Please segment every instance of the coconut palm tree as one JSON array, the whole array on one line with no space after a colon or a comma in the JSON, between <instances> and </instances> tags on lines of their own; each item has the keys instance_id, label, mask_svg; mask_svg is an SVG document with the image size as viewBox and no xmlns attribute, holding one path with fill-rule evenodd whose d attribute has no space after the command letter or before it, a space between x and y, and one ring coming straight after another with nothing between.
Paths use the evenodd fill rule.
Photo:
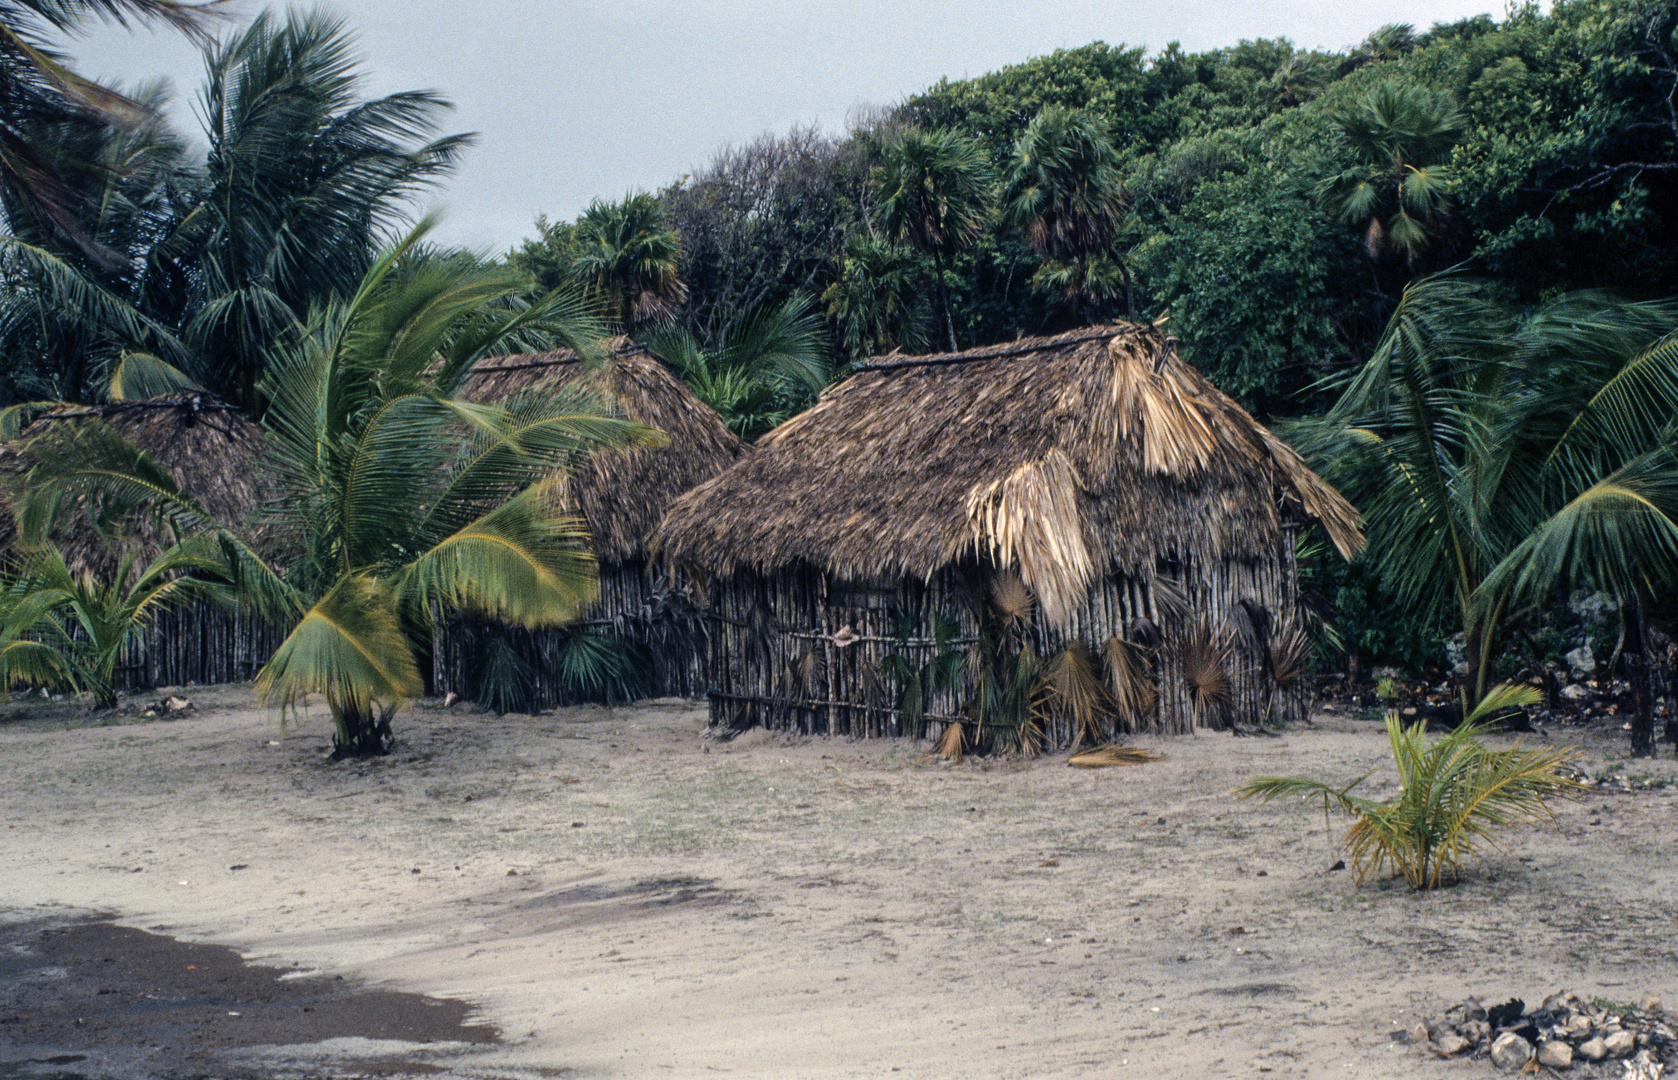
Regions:
<instances>
[{"instance_id":1,"label":"coconut palm tree","mask_svg":"<svg viewBox=\"0 0 1678 1080\"><path fill-rule=\"evenodd\" d=\"M1373 357L1353 376L1327 418L1300 428L1306 445L1365 511L1371 539L1367 550L1402 605L1417 613L1454 605L1467 642L1469 704L1484 697L1496 633L1514 605L1540 600L1558 586L1586 585L1608 590L1635 609L1678 575L1678 356L1678 307L1587 292L1565 296L1519 319L1497 308L1476 283L1435 275L1407 287Z\"/></svg>"},{"instance_id":2,"label":"coconut palm tree","mask_svg":"<svg viewBox=\"0 0 1678 1080\"><path fill-rule=\"evenodd\" d=\"M116 257L113 266L23 214L13 218L11 231L0 237L0 275L9 287L0 292L0 351L14 359L2 377L5 395L14 399L94 400L118 356L128 350L148 350L179 364L188 360L168 316L144 312L135 305L146 253L171 226L194 193L184 143L164 126L159 112L168 98L158 83L137 89L133 99L151 118L138 124L106 125L37 120L25 125L63 178L85 197L74 216L80 236Z\"/></svg>"},{"instance_id":3,"label":"coconut palm tree","mask_svg":"<svg viewBox=\"0 0 1678 1080\"><path fill-rule=\"evenodd\" d=\"M342 20L318 10L277 19L263 12L241 33L205 52L206 82L199 97L208 147L200 196L154 249L142 307L175 305L184 310L181 334L202 364L201 381L251 410L271 346L299 334L312 306L353 295L378 250L400 227L409 198L450 170L471 136L433 137L448 102L431 90L407 91L363 101L353 39ZM185 286L188 296L172 301L159 293Z\"/></svg>"},{"instance_id":4,"label":"coconut palm tree","mask_svg":"<svg viewBox=\"0 0 1678 1080\"><path fill-rule=\"evenodd\" d=\"M0 582L0 695L17 685L76 689L88 692L99 710L117 706L116 669L124 651L161 612L199 597L232 602L224 584L225 564L213 539L201 536L179 543L142 568L135 552L122 556L111 579L100 581L90 569L74 573L57 550L45 549L30 557L17 573Z\"/></svg>"},{"instance_id":5,"label":"coconut palm tree","mask_svg":"<svg viewBox=\"0 0 1678 1080\"><path fill-rule=\"evenodd\" d=\"M712 345L703 345L686 329L671 327L648 339L649 351L680 374L699 399L718 412L732 430L749 441L765 433L815 399L831 378L826 331L815 304L807 295L797 294L780 304L762 308L727 326Z\"/></svg>"},{"instance_id":6,"label":"coconut palm tree","mask_svg":"<svg viewBox=\"0 0 1678 1080\"><path fill-rule=\"evenodd\" d=\"M1040 273L1041 285L1059 292L1073 304L1094 311L1114 295L1111 278L1120 277L1130 317L1135 319L1129 279L1122 260L1111 252L1116 224L1125 209L1126 199L1118 154L1104 128L1087 114L1052 105L1043 109L1019 137L1001 187L1001 220L1020 229L1026 240L1048 262Z\"/></svg>"},{"instance_id":7,"label":"coconut palm tree","mask_svg":"<svg viewBox=\"0 0 1678 1080\"><path fill-rule=\"evenodd\" d=\"M951 351L958 351L946 281L947 260L976 242L989 223L992 211L991 166L979 142L952 130L927 131L910 128L884 148L882 163L871 174L871 184L880 222L886 234L896 242L906 243L934 260L936 271L935 286Z\"/></svg>"},{"instance_id":8,"label":"coconut palm tree","mask_svg":"<svg viewBox=\"0 0 1678 1080\"><path fill-rule=\"evenodd\" d=\"M9 356L32 359L6 373L11 396L94 400L116 358L129 351L152 352L209 388L257 412L256 390L270 345L299 335L313 306L352 295L379 248L400 228L408 200L450 168L469 136L432 137L448 103L430 90L362 100L354 60L355 42L340 20L317 12L278 19L265 13L225 43L205 45L206 82L199 101L208 153L201 163L187 158L183 142L156 119L161 92L143 89L135 98L150 120L123 126L31 121L43 142L59 149L62 175L74 177L87 197L77 204L77 227L115 257L102 263L47 232L14 224L10 238L0 239L0 273L13 288L0 294L0 346Z\"/></svg>"},{"instance_id":9,"label":"coconut palm tree","mask_svg":"<svg viewBox=\"0 0 1678 1080\"><path fill-rule=\"evenodd\" d=\"M1365 251L1372 260L1389 248L1401 255L1412 268L1426 247L1441 237L1454 203L1450 194L1452 175L1446 162L1466 123L1451 96L1395 77L1374 84L1335 118L1356 162L1318 184L1317 195L1325 211L1363 229Z\"/></svg>"},{"instance_id":10,"label":"coconut palm tree","mask_svg":"<svg viewBox=\"0 0 1678 1080\"><path fill-rule=\"evenodd\" d=\"M687 296L687 287L678 274L680 243L676 232L666 225L663 207L653 195L638 191L613 204L595 199L578 221L571 239L577 250L570 272L574 280L585 283L614 324L628 334L644 326L665 323L673 317Z\"/></svg>"},{"instance_id":11,"label":"coconut palm tree","mask_svg":"<svg viewBox=\"0 0 1678 1080\"><path fill-rule=\"evenodd\" d=\"M98 139L107 129L132 129L156 123L154 103L136 99L75 74L51 40L81 30L91 19L100 18L126 26L136 22L168 25L200 41L208 41L207 25L219 15L220 2L198 3L179 0L0 0L0 209L7 233L54 240L52 246L70 248L108 270L121 268L125 253L102 242L86 225L85 217L99 204L85 183L89 172L98 173L94 162L76 160L70 151L84 138Z\"/></svg>"},{"instance_id":12,"label":"coconut palm tree","mask_svg":"<svg viewBox=\"0 0 1678 1080\"><path fill-rule=\"evenodd\" d=\"M581 393L521 395L492 405L463 400L459 389L478 359L504 349L564 343L593 356L599 330L576 295L556 293L526 305L524 275L466 257L415 255L429 219L375 263L352 296L321 308L299 341L274 361L265 387L274 495L261 509L259 527L267 549L281 553L283 574L262 560L238 531L214 520L142 453L110 444L46 460L30 475L31 503L39 508L69 505L79 496L127 499L164 515L177 536L210 536L223 553L228 577L254 605L294 628L258 676L257 689L270 706L293 710L318 693L333 717L340 756L381 752L388 744L391 716L421 689L417 643L428 640L432 620L464 609L521 628L559 625L592 602L598 586L583 527L564 511L559 480L579 455L595 447L631 442L657 444L659 433L612 417L610 407Z\"/></svg>"}]
</instances>

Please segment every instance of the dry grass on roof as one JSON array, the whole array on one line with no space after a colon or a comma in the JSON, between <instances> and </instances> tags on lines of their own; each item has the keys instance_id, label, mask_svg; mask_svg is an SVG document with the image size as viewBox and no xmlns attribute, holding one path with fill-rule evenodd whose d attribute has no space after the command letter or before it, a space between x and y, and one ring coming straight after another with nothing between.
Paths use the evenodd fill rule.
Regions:
<instances>
[{"instance_id":1,"label":"dry grass on roof","mask_svg":"<svg viewBox=\"0 0 1678 1080\"><path fill-rule=\"evenodd\" d=\"M242 416L237 409L207 393L174 393L145 400L92 406L62 405L37 418L11 443L0 450L0 471L14 475L29 467L32 455L47 449L56 434L101 422L171 471L176 482L218 521L238 527L246 523L259 497L260 474L255 465L264 447L262 429ZM103 576L113 571L123 552L137 550L144 561L156 556L174 541L168 530L146 515L125 524L114 545L102 537L85 515L68 515L54 539L72 570L88 568ZM0 507L0 551L12 552L16 538L15 523L9 510Z\"/></svg>"},{"instance_id":2,"label":"dry grass on roof","mask_svg":"<svg viewBox=\"0 0 1678 1080\"><path fill-rule=\"evenodd\" d=\"M1357 511L1239 406L1176 356L1173 342L1153 327L1119 324L921 359L889 356L827 391L815 406L763 437L750 457L677 501L654 542L660 555L718 576L746 567L765 572L803 560L846 577L927 576L975 552L997 565L1017 567L1052 615L1080 598L1094 574L1129 567L1148 574L1162 553L1205 559L1273 557L1284 515L1317 519L1348 558L1362 545Z\"/></svg>"},{"instance_id":3,"label":"dry grass on roof","mask_svg":"<svg viewBox=\"0 0 1678 1080\"><path fill-rule=\"evenodd\" d=\"M543 386L569 387L582 385L618 404L629 418L669 434L668 446L596 453L572 476L568 491L596 542L596 553L602 560L619 562L645 554L644 542L676 497L734 464L748 449L711 408L697 399L680 379L642 349L629 345L599 364L587 364L567 350L493 358L479 363L467 379L463 396L475 401L491 401Z\"/></svg>"}]
</instances>

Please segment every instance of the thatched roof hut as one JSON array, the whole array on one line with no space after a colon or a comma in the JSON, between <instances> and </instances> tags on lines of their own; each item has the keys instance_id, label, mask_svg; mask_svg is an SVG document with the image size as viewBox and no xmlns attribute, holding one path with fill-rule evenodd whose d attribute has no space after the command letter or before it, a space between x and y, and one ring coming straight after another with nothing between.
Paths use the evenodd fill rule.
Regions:
<instances>
[{"instance_id":1,"label":"thatched roof hut","mask_svg":"<svg viewBox=\"0 0 1678 1080\"><path fill-rule=\"evenodd\" d=\"M1159 576L1173 577L1197 613L1224 619L1226 608L1245 598L1274 612L1293 603L1291 525L1313 518L1348 558L1361 546L1358 512L1267 430L1176 355L1173 341L1154 327L1119 324L949 354L882 358L824 394L818 404L763 437L750 457L677 500L655 539L654 553L697 576L720 582L780 578L756 593L780 625L798 623L806 638L847 627L857 636L864 605L839 613L832 598L861 582L880 587L899 580L931 584L963 564L1018 574L1035 596L1044 631L1098 636L1140 618L1163 621L1150 596ZM782 675L741 669L758 642L712 672L723 697L774 699ZM809 612L781 611L774 596L824 596ZM795 580L807 571L826 576L812 592ZM1124 615L1096 594L1113 589ZM722 615L747 624L755 618L744 610Z\"/></svg>"},{"instance_id":2,"label":"thatched roof hut","mask_svg":"<svg viewBox=\"0 0 1678 1080\"><path fill-rule=\"evenodd\" d=\"M1050 612L1060 614L1077 601L1094 577L1114 567L1151 568L1161 552L1213 561L1272 551L1285 516L1316 518L1348 558L1361 546L1358 512L1250 415L1176 355L1171 343L1153 328L1120 325L950 354L880 360L826 393L817 405L764 436L752 458L677 501L658 540L666 557L721 575L746 567L763 573L802 560L847 577L930 577L939 569L975 552L998 566L1014 566Z\"/></svg>"},{"instance_id":3,"label":"thatched roof hut","mask_svg":"<svg viewBox=\"0 0 1678 1080\"><path fill-rule=\"evenodd\" d=\"M592 363L567 350L493 358L479 363L467 378L463 396L476 401L500 400L519 393L587 389L622 409L628 418L667 433L667 446L591 453L559 490L587 524L600 565L600 599L573 627L630 644L649 659L646 690L654 696L694 693L703 686L703 664L694 643L704 635L674 580L648 564L645 541L677 497L736 463L751 450L680 379L638 345L620 340L611 357ZM459 620L437 638L434 653L435 689L479 698L478 674L491 633L513 649L532 673L530 708L572 701L559 674L561 633L496 630L470 620Z\"/></svg>"},{"instance_id":4,"label":"thatched roof hut","mask_svg":"<svg viewBox=\"0 0 1678 1080\"><path fill-rule=\"evenodd\" d=\"M91 406L60 405L36 417L10 444L0 449L0 471L12 474L28 469L38 453L50 452L52 439L100 422L171 471L176 482L217 520L237 526L246 522L259 498L257 463L265 440L261 428L243 417L237 408L205 392L167 394L144 400ZM153 518L143 515L122 527L113 546L84 515L73 519L54 540L73 571L89 567L97 573L110 573L124 552L137 550L143 560L157 557L173 540L165 526L160 534ZM0 508L0 551L12 551L16 537L15 523L8 509Z\"/></svg>"},{"instance_id":5,"label":"thatched roof hut","mask_svg":"<svg viewBox=\"0 0 1678 1080\"><path fill-rule=\"evenodd\" d=\"M602 562L620 562L645 556L644 542L676 497L734 464L749 448L676 376L638 345L625 344L609 359L590 365L568 350L498 357L478 363L467 379L464 396L474 401L491 401L543 387L566 388L582 385L621 407L632 420L664 431L670 438L668 446L593 454L572 476L568 489L596 544L596 553Z\"/></svg>"}]
</instances>

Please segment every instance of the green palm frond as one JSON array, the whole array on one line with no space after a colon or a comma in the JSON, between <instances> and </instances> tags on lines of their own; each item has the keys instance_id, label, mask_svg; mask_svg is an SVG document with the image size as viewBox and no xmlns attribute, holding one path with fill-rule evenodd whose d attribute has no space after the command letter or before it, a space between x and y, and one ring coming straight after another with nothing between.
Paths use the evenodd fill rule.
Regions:
<instances>
[{"instance_id":1,"label":"green palm frond","mask_svg":"<svg viewBox=\"0 0 1678 1080\"><path fill-rule=\"evenodd\" d=\"M407 639L402 630L390 591L371 576L347 575L306 613L258 675L254 689L269 707L298 709L312 692L322 694L335 716L345 712L363 716L371 714L375 704L392 708L423 692L423 683Z\"/></svg>"},{"instance_id":2,"label":"green palm frond","mask_svg":"<svg viewBox=\"0 0 1678 1080\"><path fill-rule=\"evenodd\" d=\"M1401 788L1395 800L1380 803L1350 794L1368 774L1341 788L1299 777L1263 777L1250 782L1236 792L1238 798L1264 801L1290 795L1323 799L1326 814L1332 808L1356 817L1342 841L1351 856L1360 884L1370 875L1389 870L1401 874L1413 889L1431 889L1458 879L1467 861L1490 848L1501 848L1501 834L1513 825L1554 821L1551 803L1558 798L1578 798L1584 789L1558 770L1576 754L1571 748L1532 750L1519 746L1505 750L1490 750L1479 741L1489 717L1537 701L1533 688L1502 686L1487 694L1480 707L1455 731L1430 744L1423 721L1406 727L1393 712L1386 719L1390 748Z\"/></svg>"},{"instance_id":3,"label":"green palm frond","mask_svg":"<svg viewBox=\"0 0 1678 1080\"><path fill-rule=\"evenodd\" d=\"M422 611L436 604L448 609L466 609L514 626L529 627L558 625L571 620L598 597L598 581L594 558L587 548L588 532L579 520L554 517L544 504L544 493L538 490L515 497L424 552L393 577L406 603Z\"/></svg>"},{"instance_id":4,"label":"green palm frond","mask_svg":"<svg viewBox=\"0 0 1678 1080\"><path fill-rule=\"evenodd\" d=\"M8 701L11 689L18 687L78 690L79 686L74 666L60 649L41 641L0 637L0 701Z\"/></svg>"},{"instance_id":5,"label":"green palm frond","mask_svg":"<svg viewBox=\"0 0 1678 1080\"><path fill-rule=\"evenodd\" d=\"M1664 446L1634 459L1577 494L1539 524L1488 573L1480 591L1482 599L1505 595L1532 600L1549 596L1559 583L1585 582L1618 596L1653 596L1678 573L1678 452Z\"/></svg>"},{"instance_id":6,"label":"green palm frond","mask_svg":"<svg viewBox=\"0 0 1678 1080\"><path fill-rule=\"evenodd\" d=\"M104 396L112 402L139 401L170 393L199 391L203 388L181 369L150 353L126 352L111 372Z\"/></svg>"}]
</instances>

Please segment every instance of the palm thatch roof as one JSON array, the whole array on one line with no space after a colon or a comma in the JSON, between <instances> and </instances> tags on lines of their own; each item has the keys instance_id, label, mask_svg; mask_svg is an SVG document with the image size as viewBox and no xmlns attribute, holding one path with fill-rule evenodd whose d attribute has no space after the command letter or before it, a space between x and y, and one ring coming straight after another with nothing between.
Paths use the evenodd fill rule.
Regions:
<instances>
[{"instance_id":1,"label":"palm thatch roof","mask_svg":"<svg viewBox=\"0 0 1678 1080\"><path fill-rule=\"evenodd\" d=\"M745 568L767 573L801 560L848 578L927 577L967 555L1018 570L1052 621L1061 621L1100 573L1122 569L1151 578L1159 557L1274 559L1284 517L1317 519L1347 558L1361 548L1360 517L1348 502L1305 467L1300 457L1175 354L1174 342L1154 327L1117 324L951 354L883 358L827 392L816 405L763 437L750 457L677 500L653 541L656 555L717 577Z\"/></svg>"},{"instance_id":2,"label":"palm thatch roof","mask_svg":"<svg viewBox=\"0 0 1678 1080\"><path fill-rule=\"evenodd\" d=\"M236 526L246 522L258 500L260 480L255 464L263 451L263 430L240 414L236 408L204 392L174 393L142 400L93 406L61 405L37 417L11 442L0 449L0 473L16 476L51 449L52 439L87 429L85 425L101 423L171 471L176 482L217 520ZM53 539L73 571L89 568L102 575L112 571L123 553L135 550L144 561L156 556L175 540L167 527L147 516L95 525L92 512L66 517ZM12 552L16 541L16 524L9 509L0 505L0 551Z\"/></svg>"},{"instance_id":3,"label":"palm thatch roof","mask_svg":"<svg viewBox=\"0 0 1678 1080\"><path fill-rule=\"evenodd\" d=\"M491 401L541 387L585 387L618 404L631 420L664 431L670 438L668 446L593 454L570 478L567 491L594 538L596 555L603 561L620 562L645 555L645 541L676 497L734 464L749 449L711 408L694 396L685 383L639 346L625 343L607 360L591 364L568 350L490 358L477 364L467 379L463 395L473 401Z\"/></svg>"}]
</instances>

